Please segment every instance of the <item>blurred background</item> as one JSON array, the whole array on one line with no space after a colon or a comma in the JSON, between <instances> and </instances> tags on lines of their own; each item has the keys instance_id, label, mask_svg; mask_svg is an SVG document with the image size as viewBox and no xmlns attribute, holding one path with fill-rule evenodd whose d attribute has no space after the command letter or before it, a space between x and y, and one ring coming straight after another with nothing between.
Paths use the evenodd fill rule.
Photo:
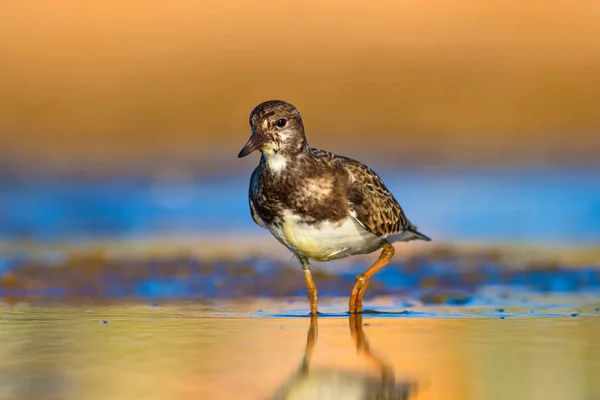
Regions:
<instances>
[{"instance_id":1,"label":"blurred background","mask_svg":"<svg viewBox=\"0 0 600 400\"><path fill-rule=\"evenodd\" d=\"M249 136L248 115L255 105L271 98L295 103L304 119L310 145L360 159L381 174L416 224L438 240L474 240L595 242L600 238L600 112L600 4L587 1L486 2L429 0L422 2L380 1L376 7L359 1L258 2L176 1L92 1L83 6L78 1L58 0L50 2L3 1L0 12L0 236L7 240L69 240L104 237L188 235L245 230L260 234L249 218L246 197L248 179L258 157L237 160L236 155Z\"/></svg>"},{"instance_id":2,"label":"blurred background","mask_svg":"<svg viewBox=\"0 0 600 400\"><path fill-rule=\"evenodd\" d=\"M440 241L471 241L594 244L600 237L600 4L583 1L482 2L429 0L422 2L381 1L374 7L358 1L257 2L175 1L78 2L59 0L49 3L3 2L0 16L0 235L6 243L69 242L113 238L267 235L250 221L246 197L249 177L259 157L235 158L249 135L248 116L254 105L272 98L294 103L303 115L310 145L365 161L382 176L418 227Z\"/></svg>"},{"instance_id":3,"label":"blurred background","mask_svg":"<svg viewBox=\"0 0 600 400\"><path fill-rule=\"evenodd\" d=\"M0 18L0 92L0 119L2 170L8 176L36 173L87 176L153 174L162 168L176 166L204 176L248 171L251 165L234 159L249 132L247 118L255 104L268 99L284 99L300 107L311 144L377 161L380 166L408 167L489 166L499 167L588 165L598 163L600 148L600 4L583 0L570 1L488 2L430 0L418 2L379 1L376 6L357 1L258 2L234 1L93 1L83 6L73 0L30 3L15 1L3 2Z\"/></svg>"},{"instance_id":4,"label":"blurred background","mask_svg":"<svg viewBox=\"0 0 600 400\"><path fill-rule=\"evenodd\" d=\"M379 173L411 219L434 242L398 244L394 261L375 276L365 297L366 307L378 309L365 330L396 372L398 381L416 378L424 388L414 399L596 398L600 395L598 329L600 270L600 2L585 0L476 1L470 0L295 1L139 0L0 1L0 325L0 399L41 398L105 399L156 398L226 398L270 394L296 370L312 330L304 317L308 306L302 272L291 254L251 220L247 197L250 174L258 162L258 153L240 160L236 156L250 135L248 115L259 102L277 98L295 104L302 113L310 145L361 160ZM320 310L336 318L324 318L315 359L349 366L356 349L346 323L347 297L356 277L374 258L374 254L317 265L313 271L321 297Z\"/></svg>"}]
</instances>

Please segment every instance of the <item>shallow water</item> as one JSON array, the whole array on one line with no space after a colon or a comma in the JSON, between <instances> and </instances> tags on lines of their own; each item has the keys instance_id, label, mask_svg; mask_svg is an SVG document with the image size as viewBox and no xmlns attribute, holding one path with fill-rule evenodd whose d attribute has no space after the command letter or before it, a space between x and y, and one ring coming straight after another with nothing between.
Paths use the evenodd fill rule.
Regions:
<instances>
[{"instance_id":1,"label":"shallow water","mask_svg":"<svg viewBox=\"0 0 600 400\"><path fill-rule=\"evenodd\" d=\"M365 313L362 319L347 316L348 296L356 273L363 272L368 259L353 259L343 268L315 267L314 276L320 292L319 319L309 319L305 285L299 265L268 256L219 258L183 256L141 257L95 253L49 257L18 252L0 258L0 371L0 399L287 399L577 399L592 400L600 397L600 270L592 252L588 261L540 259L538 253L515 257L509 252L484 249L433 248L401 255L374 277L365 297Z\"/></svg>"},{"instance_id":2,"label":"shallow water","mask_svg":"<svg viewBox=\"0 0 600 400\"><path fill-rule=\"evenodd\" d=\"M319 398L316 393L338 395L324 398L487 399L600 399L600 252L592 245L600 239L600 192L595 173L515 171L488 173L411 174L381 173L414 221L436 240L425 246L399 243L396 258L373 278L365 297L365 314L362 319L347 316L347 297L355 279L373 260L373 255L316 265L313 271L320 295L318 320L309 318L303 275L296 261L273 238L252 223L247 207L247 177L228 180L72 181L10 182L0 185L0 249L0 351L0 399L218 399ZM513 249L509 242L544 244L538 248ZM461 247L462 242L476 239L493 244ZM576 248L573 243L593 246ZM170 248L163 239L172 238Z\"/></svg>"},{"instance_id":3,"label":"shallow water","mask_svg":"<svg viewBox=\"0 0 600 400\"><path fill-rule=\"evenodd\" d=\"M312 320L296 308L304 299L281 302L257 299L203 303L178 303L149 306L136 304L36 305L2 305L0 324L0 399L252 399L283 398L320 398L316 394L335 393L341 399L374 398L384 392L408 399L600 399L600 319L595 311L572 317L568 312L543 315L516 316L508 310L475 313L471 316L452 317L456 309L440 307L436 318L399 314L394 318L381 318L368 314L361 319L333 312L342 306L335 302L325 307L330 313Z\"/></svg>"}]
</instances>

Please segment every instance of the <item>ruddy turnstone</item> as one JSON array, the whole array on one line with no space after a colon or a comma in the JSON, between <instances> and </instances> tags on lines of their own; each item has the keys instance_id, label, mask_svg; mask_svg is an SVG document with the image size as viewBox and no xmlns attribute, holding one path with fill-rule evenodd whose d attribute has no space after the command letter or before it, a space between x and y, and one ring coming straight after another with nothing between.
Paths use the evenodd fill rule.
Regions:
<instances>
[{"instance_id":1,"label":"ruddy turnstone","mask_svg":"<svg viewBox=\"0 0 600 400\"><path fill-rule=\"evenodd\" d=\"M357 278L349 299L349 313L361 313L363 296L372 276L390 261L394 253L393 241L430 240L410 222L399 204L376 173L358 161L308 146L300 113L295 106L283 101L273 100L261 103L252 111L249 119L252 135L237 157L244 157L258 149L262 154L259 165L251 175L249 194L250 213L255 223L266 229L295 255L302 265L312 314L317 315L318 292L311 275L309 259L322 262L358 254L366 254L382 248L380 256L374 264Z\"/></svg>"}]
</instances>

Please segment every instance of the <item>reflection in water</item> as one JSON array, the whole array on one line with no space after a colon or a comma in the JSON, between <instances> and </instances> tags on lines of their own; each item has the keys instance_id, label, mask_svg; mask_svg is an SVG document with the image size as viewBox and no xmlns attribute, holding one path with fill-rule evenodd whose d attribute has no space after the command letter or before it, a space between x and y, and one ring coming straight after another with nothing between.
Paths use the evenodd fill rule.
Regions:
<instances>
[{"instance_id":1,"label":"reflection in water","mask_svg":"<svg viewBox=\"0 0 600 400\"><path fill-rule=\"evenodd\" d=\"M72 306L58 304L41 306L23 304L9 305L0 302L0 400L138 400L190 400L323 399L328 399L491 400L600 400L600 316L582 308L577 316L516 316L507 310L502 313L507 317L419 317L387 318L385 314L365 316L363 321L371 323L363 334L360 317L351 319L319 316L318 339L316 318L310 323L304 318L242 318L239 313L249 314L258 307L283 308L284 304L247 299L237 302L216 302L212 305L182 303L147 306L124 303ZM597 296L588 296L588 302L599 308ZM411 381L418 382L418 391Z\"/></svg>"},{"instance_id":2,"label":"reflection in water","mask_svg":"<svg viewBox=\"0 0 600 400\"><path fill-rule=\"evenodd\" d=\"M282 386L273 399L362 399L366 400L382 399L409 400L415 392L416 387L413 382L405 381L397 382L395 378L393 368L371 350L363 329L362 315L350 315L349 320L350 332L358 353L377 369L378 374L372 374L337 368L311 370L310 365L318 336L318 317L312 316L307 336L307 341L303 359L297 372Z\"/></svg>"}]
</instances>

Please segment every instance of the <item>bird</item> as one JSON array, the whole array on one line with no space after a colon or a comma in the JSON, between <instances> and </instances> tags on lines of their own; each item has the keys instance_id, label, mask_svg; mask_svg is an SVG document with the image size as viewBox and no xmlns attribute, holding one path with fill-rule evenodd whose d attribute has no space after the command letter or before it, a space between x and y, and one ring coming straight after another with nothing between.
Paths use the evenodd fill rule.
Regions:
<instances>
[{"instance_id":1,"label":"bird","mask_svg":"<svg viewBox=\"0 0 600 400\"><path fill-rule=\"evenodd\" d=\"M248 193L250 215L257 225L267 230L296 257L303 269L311 315L318 315L318 291L311 273L311 261L325 262L360 254L368 254L381 250L379 257L364 273L357 275L348 303L350 315L363 313L363 297L373 275L390 262L395 252L393 243L416 240L431 241L430 237L422 233L409 220L399 203L378 175L369 167L354 159L308 146L301 113L293 104L280 100L268 100L259 104L251 111L249 119L251 131L250 138L238 154L238 158L245 157L257 150L261 153L259 164L251 174Z\"/></svg>"}]
</instances>

